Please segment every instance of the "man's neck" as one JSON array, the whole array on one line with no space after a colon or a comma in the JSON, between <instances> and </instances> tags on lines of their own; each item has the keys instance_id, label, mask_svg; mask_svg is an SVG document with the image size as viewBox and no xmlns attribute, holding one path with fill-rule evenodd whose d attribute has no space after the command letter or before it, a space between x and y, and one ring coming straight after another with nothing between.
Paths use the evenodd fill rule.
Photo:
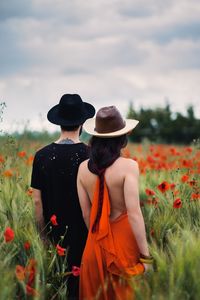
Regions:
<instances>
[{"instance_id":1,"label":"man's neck","mask_svg":"<svg viewBox=\"0 0 200 300\"><path fill-rule=\"evenodd\" d=\"M80 142L79 135L79 129L75 131L61 131L61 134L59 138L55 143L62 144L62 143L65 144L69 144L78 143Z\"/></svg>"}]
</instances>

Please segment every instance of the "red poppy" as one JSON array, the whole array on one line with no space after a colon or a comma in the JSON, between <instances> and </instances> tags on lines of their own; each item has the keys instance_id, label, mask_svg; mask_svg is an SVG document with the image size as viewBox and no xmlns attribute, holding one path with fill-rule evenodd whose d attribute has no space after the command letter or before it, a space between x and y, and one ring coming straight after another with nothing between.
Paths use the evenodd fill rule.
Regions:
<instances>
[{"instance_id":1,"label":"red poppy","mask_svg":"<svg viewBox=\"0 0 200 300\"><path fill-rule=\"evenodd\" d=\"M170 184L168 182L164 181L162 183L157 186L159 190L163 193L170 189Z\"/></svg>"},{"instance_id":2,"label":"red poppy","mask_svg":"<svg viewBox=\"0 0 200 300\"><path fill-rule=\"evenodd\" d=\"M22 151L18 152L17 156L18 154L18 157L22 158L26 156L26 152L25 151Z\"/></svg>"},{"instance_id":3,"label":"red poppy","mask_svg":"<svg viewBox=\"0 0 200 300\"><path fill-rule=\"evenodd\" d=\"M9 227L7 227L4 232L4 236L6 243L11 242L13 240L15 235L13 230Z\"/></svg>"},{"instance_id":4,"label":"red poppy","mask_svg":"<svg viewBox=\"0 0 200 300\"><path fill-rule=\"evenodd\" d=\"M63 248L57 244L56 248L58 256L59 255L60 256L64 256L65 254L66 249L64 248Z\"/></svg>"},{"instance_id":5,"label":"red poppy","mask_svg":"<svg viewBox=\"0 0 200 300\"><path fill-rule=\"evenodd\" d=\"M5 161L2 155L0 155L0 163L3 163Z\"/></svg>"},{"instance_id":6,"label":"red poppy","mask_svg":"<svg viewBox=\"0 0 200 300\"><path fill-rule=\"evenodd\" d=\"M25 269L27 280L28 278L27 283L30 286L34 284L36 272L36 265L37 263L35 259L30 259L28 264Z\"/></svg>"},{"instance_id":7,"label":"red poppy","mask_svg":"<svg viewBox=\"0 0 200 300\"><path fill-rule=\"evenodd\" d=\"M153 152L154 150L154 146L150 146L149 150L151 151L149 152Z\"/></svg>"},{"instance_id":8,"label":"red poppy","mask_svg":"<svg viewBox=\"0 0 200 300\"><path fill-rule=\"evenodd\" d=\"M27 166L28 165L32 165L32 163L34 158L31 154L26 161Z\"/></svg>"},{"instance_id":9,"label":"red poppy","mask_svg":"<svg viewBox=\"0 0 200 300\"><path fill-rule=\"evenodd\" d=\"M20 265L16 265L15 272L15 274L18 280L21 281L25 280L25 268L24 267Z\"/></svg>"},{"instance_id":10,"label":"red poppy","mask_svg":"<svg viewBox=\"0 0 200 300\"><path fill-rule=\"evenodd\" d=\"M146 195L151 196L155 195L155 192L154 191L150 189L146 189L146 191L145 189Z\"/></svg>"},{"instance_id":11,"label":"red poppy","mask_svg":"<svg viewBox=\"0 0 200 300\"><path fill-rule=\"evenodd\" d=\"M170 183L170 188L173 189L177 186L175 185L177 184L173 183L171 185Z\"/></svg>"},{"instance_id":12,"label":"red poppy","mask_svg":"<svg viewBox=\"0 0 200 300\"><path fill-rule=\"evenodd\" d=\"M144 201L140 200L140 206L143 207L144 207Z\"/></svg>"},{"instance_id":13,"label":"red poppy","mask_svg":"<svg viewBox=\"0 0 200 300\"><path fill-rule=\"evenodd\" d=\"M51 216L50 220L53 225L56 226L58 225L57 220L57 218L55 214Z\"/></svg>"},{"instance_id":14,"label":"red poppy","mask_svg":"<svg viewBox=\"0 0 200 300\"><path fill-rule=\"evenodd\" d=\"M172 155L176 155L177 152L175 148L170 148L170 151Z\"/></svg>"},{"instance_id":15,"label":"red poppy","mask_svg":"<svg viewBox=\"0 0 200 300\"><path fill-rule=\"evenodd\" d=\"M31 197L33 193L33 189L30 187L29 187L26 192L27 195Z\"/></svg>"},{"instance_id":16,"label":"red poppy","mask_svg":"<svg viewBox=\"0 0 200 300\"><path fill-rule=\"evenodd\" d=\"M80 268L76 266L72 266L72 272L73 276L79 276L80 274Z\"/></svg>"},{"instance_id":17,"label":"red poppy","mask_svg":"<svg viewBox=\"0 0 200 300\"><path fill-rule=\"evenodd\" d=\"M151 205L155 205L153 206L158 207L158 199L154 198L153 200L151 197L147 199L147 204Z\"/></svg>"},{"instance_id":18,"label":"red poppy","mask_svg":"<svg viewBox=\"0 0 200 300\"><path fill-rule=\"evenodd\" d=\"M30 259L27 266L26 267L20 266L22 265L17 265L16 268L15 273L18 280L26 280L26 281L29 286L33 285L35 279L36 269L36 260L34 259Z\"/></svg>"},{"instance_id":19,"label":"red poppy","mask_svg":"<svg viewBox=\"0 0 200 300\"><path fill-rule=\"evenodd\" d=\"M191 196L191 200L196 200L200 199L200 193L192 193Z\"/></svg>"},{"instance_id":20,"label":"red poppy","mask_svg":"<svg viewBox=\"0 0 200 300\"><path fill-rule=\"evenodd\" d=\"M32 296L39 296L39 294L33 287L35 279L36 269L36 260L34 259L30 259L27 266L26 267L20 266L22 265L17 265L15 270L15 274L18 280L20 281L24 281L24 282L26 285L26 291L27 295Z\"/></svg>"},{"instance_id":21,"label":"red poppy","mask_svg":"<svg viewBox=\"0 0 200 300\"><path fill-rule=\"evenodd\" d=\"M189 177L187 174L185 176L184 174L181 178L181 181L184 183L188 181Z\"/></svg>"},{"instance_id":22,"label":"red poppy","mask_svg":"<svg viewBox=\"0 0 200 300\"><path fill-rule=\"evenodd\" d=\"M178 198L174 201L173 206L175 208L181 208L182 206L182 202L180 198Z\"/></svg>"},{"instance_id":23,"label":"red poppy","mask_svg":"<svg viewBox=\"0 0 200 300\"><path fill-rule=\"evenodd\" d=\"M29 241L26 241L24 244L24 249L28 251L30 249L31 245Z\"/></svg>"},{"instance_id":24,"label":"red poppy","mask_svg":"<svg viewBox=\"0 0 200 300\"><path fill-rule=\"evenodd\" d=\"M3 174L5 177L12 177L13 175L13 171L11 170L5 170Z\"/></svg>"},{"instance_id":25,"label":"red poppy","mask_svg":"<svg viewBox=\"0 0 200 300\"><path fill-rule=\"evenodd\" d=\"M193 152L192 151L192 148L191 147L187 147L185 150L189 153Z\"/></svg>"},{"instance_id":26,"label":"red poppy","mask_svg":"<svg viewBox=\"0 0 200 300\"><path fill-rule=\"evenodd\" d=\"M159 157L161 154L158 152L156 152L152 155L155 157Z\"/></svg>"},{"instance_id":27,"label":"red poppy","mask_svg":"<svg viewBox=\"0 0 200 300\"><path fill-rule=\"evenodd\" d=\"M197 182L196 180L191 180L188 182L191 187L195 186Z\"/></svg>"},{"instance_id":28,"label":"red poppy","mask_svg":"<svg viewBox=\"0 0 200 300\"><path fill-rule=\"evenodd\" d=\"M178 195L179 194L179 190L174 190L173 192L174 196Z\"/></svg>"},{"instance_id":29,"label":"red poppy","mask_svg":"<svg viewBox=\"0 0 200 300\"><path fill-rule=\"evenodd\" d=\"M123 157L128 158L130 158L130 152L128 148L125 148L123 151Z\"/></svg>"},{"instance_id":30,"label":"red poppy","mask_svg":"<svg viewBox=\"0 0 200 300\"><path fill-rule=\"evenodd\" d=\"M150 233L151 236L153 237L155 233L155 232L153 228L151 228Z\"/></svg>"},{"instance_id":31,"label":"red poppy","mask_svg":"<svg viewBox=\"0 0 200 300\"><path fill-rule=\"evenodd\" d=\"M26 287L26 294L30 296L39 296L39 293L33 288L27 284Z\"/></svg>"},{"instance_id":32,"label":"red poppy","mask_svg":"<svg viewBox=\"0 0 200 300\"><path fill-rule=\"evenodd\" d=\"M182 164L183 167L188 168L192 168L193 167L193 163L192 160L189 160L183 159Z\"/></svg>"},{"instance_id":33,"label":"red poppy","mask_svg":"<svg viewBox=\"0 0 200 300\"><path fill-rule=\"evenodd\" d=\"M153 157L149 155L148 157L147 155L147 161L150 163L155 163L156 161Z\"/></svg>"}]
</instances>

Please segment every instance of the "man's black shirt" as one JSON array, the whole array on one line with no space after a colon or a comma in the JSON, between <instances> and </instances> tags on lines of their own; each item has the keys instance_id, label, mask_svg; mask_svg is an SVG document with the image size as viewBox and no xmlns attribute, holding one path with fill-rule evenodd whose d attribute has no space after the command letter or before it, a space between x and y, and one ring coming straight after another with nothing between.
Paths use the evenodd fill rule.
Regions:
<instances>
[{"instance_id":1,"label":"man's black shirt","mask_svg":"<svg viewBox=\"0 0 200 300\"><path fill-rule=\"evenodd\" d=\"M59 243L62 247L67 248L69 247L68 258L68 264L69 270L73 265L78 266L80 265L82 253L85 245L87 234L87 230L83 220L77 192L76 181L79 164L88 158L88 146L82 143L72 144L60 144L52 143L43 148L36 153L33 164L31 184L33 188L41 190L43 209L45 224L48 224L47 228L47 232L50 231L49 236L54 242L55 244ZM53 226L50 222L51 215L56 215L58 226ZM65 233L65 238L61 242L61 238ZM52 226L52 230L50 230L50 226Z\"/></svg>"}]
</instances>

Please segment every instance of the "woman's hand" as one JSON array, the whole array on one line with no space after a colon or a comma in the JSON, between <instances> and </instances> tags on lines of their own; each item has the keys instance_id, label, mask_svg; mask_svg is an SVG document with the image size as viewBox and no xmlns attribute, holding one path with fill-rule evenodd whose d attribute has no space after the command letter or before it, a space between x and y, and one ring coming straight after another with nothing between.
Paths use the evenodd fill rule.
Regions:
<instances>
[{"instance_id":1,"label":"woman's hand","mask_svg":"<svg viewBox=\"0 0 200 300\"><path fill-rule=\"evenodd\" d=\"M148 272L153 270L153 268L152 264L147 264L143 263L144 268L145 268L144 272L145 274L148 273Z\"/></svg>"}]
</instances>

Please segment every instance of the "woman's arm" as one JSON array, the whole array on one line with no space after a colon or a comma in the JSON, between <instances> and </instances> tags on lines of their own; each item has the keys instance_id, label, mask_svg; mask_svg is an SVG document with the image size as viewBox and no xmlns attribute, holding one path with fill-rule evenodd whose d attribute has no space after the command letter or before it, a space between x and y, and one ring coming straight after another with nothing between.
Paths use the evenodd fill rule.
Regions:
<instances>
[{"instance_id":1,"label":"woman's arm","mask_svg":"<svg viewBox=\"0 0 200 300\"><path fill-rule=\"evenodd\" d=\"M138 245L141 254L143 254L149 256L148 244L147 243L145 226L143 217L140 206L139 195L139 185L138 187L139 171L138 165L136 162L132 161L128 161L127 163L125 179L124 184L124 190L125 202L128 216L130 224Z\"/></svg>"},{"instance_id":2,"label":"woman's arm","mask_svg":"<svg viewBox=\"0 0 200 300\"><path fill-rule=\"evenodd\" d=\"M77 179L77 187L79 199L80 204L82 212L83 218L88 229L89 229L89 225L90 215L91 205L88 194L87 193L82 182L81 178L84 177L84 168L82 163L79 168Z\"/></svg>"}]
</instances>

